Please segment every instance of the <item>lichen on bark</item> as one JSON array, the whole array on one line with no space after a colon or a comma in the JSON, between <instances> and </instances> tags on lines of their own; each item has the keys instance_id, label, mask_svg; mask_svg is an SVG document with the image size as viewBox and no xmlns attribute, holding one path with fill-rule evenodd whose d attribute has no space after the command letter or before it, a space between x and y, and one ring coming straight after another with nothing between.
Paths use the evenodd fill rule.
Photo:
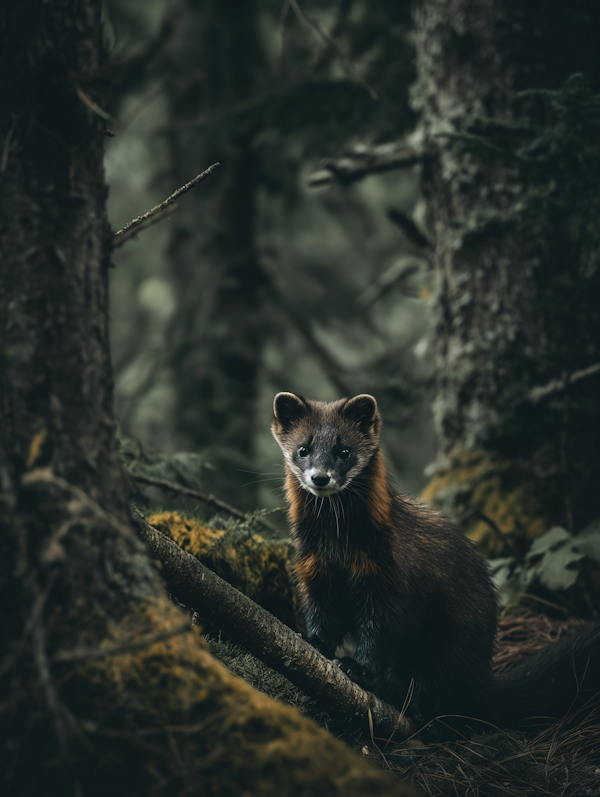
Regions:
<instances>
[{"instance_id":1,"label":"lichen on bark","mask_svg":"<svg viewBox=\"0 0 600 797\"><path fill-rule=\"evenodd\" d=\"M291 546L287 541L266 541L259 535L250 533L235 522L228 528L210 528L197 520L170 511L148 516L148 523L166 534L184 550L194 555L215 573L280 619L292 629L299 630L304 628L293 584Z\"/></svg>"},{"instance_id":2,"label":"lichen on bark","mask_svg":"<svg viewBox=\"0 0 600 797\"><path fill-rule=\"evenodd\" d=\"M412 98L421 115L419 132L427 157L424 176L429 234L433 242L437 293L436 347L438 375L435 417L442 448L440 466L450 470L467 453L498 462L499 474L527 472L532 486L531 502L539 495L544 505L539 514L577 530L600 513L595 485L600 475L596 451L600 440L600 418L597 412L598 378L590 378L535 403L531 392L554 379L600 361L599 263L600 238L595 220L600 209L600 157L595 143L600 129L599 73L593 52L600 21L600 12L551 4L542 17L536 8L507 0L453 0L420 2L416 11L418 80ZM554 49L560 32L579 48L569 59ZM516 522L528 527L532 521L525 513ZM435 499L433 484L427 494Z\"/></svg>"}]
</instances>

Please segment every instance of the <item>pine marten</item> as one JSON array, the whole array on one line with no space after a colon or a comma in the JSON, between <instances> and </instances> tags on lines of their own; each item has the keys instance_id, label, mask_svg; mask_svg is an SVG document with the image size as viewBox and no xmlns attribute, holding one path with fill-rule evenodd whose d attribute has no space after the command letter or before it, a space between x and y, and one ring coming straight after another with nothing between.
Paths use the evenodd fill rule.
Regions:
<instances>
[{"instance_id":1,"label":"pine marten","mask_svg":"<svg viewBox=\"0 0 600 797\"><path fill-rule=\"evenodd\" d=\"M296 546L295 571L309 642L330 659L349 634L356 644L353 658L342 658L340 665L354 681L400 709L407 704L407 715L421 726L430 740L446 739L476 728L470 717L502 727L524 724L529 718L559 718L600 692L600 623L588 624L581 633L569 636L503 674L494 676L491 666L496 634L496 597L486 564L468 539L431 509L398 493L393 487L380 446L381 423L375 398L365 394L329 403L308 400L284 391L275 397L272 431L284 455L291 533Z\"/></svg>"}]
</instances>

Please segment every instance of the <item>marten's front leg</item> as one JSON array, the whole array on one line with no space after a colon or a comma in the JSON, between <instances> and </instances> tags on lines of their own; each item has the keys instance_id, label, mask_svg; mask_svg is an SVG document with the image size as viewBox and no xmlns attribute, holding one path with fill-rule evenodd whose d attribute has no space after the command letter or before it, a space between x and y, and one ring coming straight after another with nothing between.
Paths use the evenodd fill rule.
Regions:
<instances>
[{"instance_id":1,"label":"marten's front leg","mask_svg":"<svg viewBox=\"0 0 600 797\"><path fill-rule=\"evenodd\" d=\"M335 654L336 647L343 642L345 631L339 605L339 587L332 581L330 572L313 564L316 557L305 557L296 561L296 570L298 589L306 625L306 633L307 641L328 658L333 659Z\"/></svg>"}]
</instances>

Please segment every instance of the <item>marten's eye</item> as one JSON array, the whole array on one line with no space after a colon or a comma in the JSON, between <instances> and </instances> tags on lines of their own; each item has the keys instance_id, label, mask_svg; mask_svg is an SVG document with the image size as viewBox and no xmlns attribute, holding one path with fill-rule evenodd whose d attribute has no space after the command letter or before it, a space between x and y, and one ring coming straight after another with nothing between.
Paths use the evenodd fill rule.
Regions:
<instances>
[{"instance_id":1,"label":"marten's eye","mask_svg":"<svg viewBox=\"0 0 600 797\"><path fill-rule=\"evenodd\" d=\"M308 456L309 452L307 448L303 446L301 446L298 450L298 455L299 457L304 458Z\"/></svg>"},{"instance_id":2,"label":"marten's eye","mask_svg":"<svg viewBox=\"0 0 600 797\"><path fill-rule=\"evenodd\" d=\"M350 457L351 453L349 449L345 448L339 454L339 458L343 460L348 460Z\"/></svg>"}]
</instances>

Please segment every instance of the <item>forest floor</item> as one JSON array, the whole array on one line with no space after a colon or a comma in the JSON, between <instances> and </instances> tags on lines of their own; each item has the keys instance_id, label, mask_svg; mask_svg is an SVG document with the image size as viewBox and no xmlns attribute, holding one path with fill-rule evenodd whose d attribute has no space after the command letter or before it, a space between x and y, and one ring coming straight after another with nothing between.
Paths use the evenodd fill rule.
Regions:
<instances>
[{"instance_id":1,"label":"forest floor","mask_svg":"<svg viewBox=\"0 0 600 797\"><path fill-rule=\"evenodd\" d=\"M445 797L449 795L496 797L500 795L560 795L566 797L580 797L600 794L600 717L597 707L567 718L533 736L509 731L494 731L449 744L435 744L409 750L376 741L363 751L370 757L400 776L408 778L432 797ZM556 640L583 622L566 616L552 617L537 608L520 609L517 614L505 616L499 623L497 652L494 663L496 672L509 668Z\"/></svg>"}]
</instances>

